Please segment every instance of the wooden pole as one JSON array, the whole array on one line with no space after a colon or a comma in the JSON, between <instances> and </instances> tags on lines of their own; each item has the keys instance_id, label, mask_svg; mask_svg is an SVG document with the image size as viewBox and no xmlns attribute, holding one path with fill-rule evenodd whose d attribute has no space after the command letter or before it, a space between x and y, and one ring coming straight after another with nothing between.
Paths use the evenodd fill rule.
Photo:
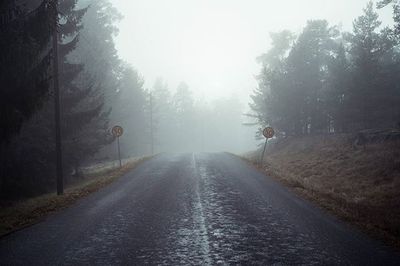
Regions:
<instances>
[{"instance_id":1,"label":"wooden pole","mask_svg":"<svg viewBox=\"0 0 400 266\"><path fill-rule=\"evenodd\" d=\"M54 94L55 120L55 126L56 148L56 164L57 186L57 195L62 195L64 191L63 176L62 152L61 131L60 91L59 88L59 74L58 51L58 9L57 5L58 0L53 0L54 15L53 47L53 70L54 90Z\"/></svg>"}]
</instances>

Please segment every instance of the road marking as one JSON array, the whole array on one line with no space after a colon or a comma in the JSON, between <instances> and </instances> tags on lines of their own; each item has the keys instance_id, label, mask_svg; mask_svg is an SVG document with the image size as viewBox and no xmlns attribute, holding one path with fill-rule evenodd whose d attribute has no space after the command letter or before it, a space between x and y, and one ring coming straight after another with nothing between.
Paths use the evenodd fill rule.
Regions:
<instances>
[{"instance_id":1,"label":"road marking","mask_svg":"<svg viewBox=\"0 0 400 266\"><path fill-rule=\"evenodd\" d=\"M200 232L197 236L199 238L198 241L204 255L205 264L209 265L213 264L211 262L210 249L210 245L208 237L208 231L206 225L203 205L201 199L200 191L199 180L201 176L199 175L194 152L192 155L192 160L191 165L193 169L195 175L196 181L195 179L196 184L195 203L194 202L195 209L194 216L194 220L198 223Z\"/></svg>"}]
</instances>

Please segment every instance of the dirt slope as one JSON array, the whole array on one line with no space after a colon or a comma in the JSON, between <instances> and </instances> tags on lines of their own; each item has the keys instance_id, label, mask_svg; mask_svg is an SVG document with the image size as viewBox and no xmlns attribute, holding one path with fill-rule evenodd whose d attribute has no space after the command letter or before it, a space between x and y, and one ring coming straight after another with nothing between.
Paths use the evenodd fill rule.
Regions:
<instances>
[{"instance_id":1,"label":"dirt slope","mask_svg":"<svg viewBox=\"0 0 400 266\"><path fill-rule=\"evenodd\" d=\"M366 135L365 145L354 145L356 137L355 135L333 135L295 138L291 137L275 141L268 146L268 150L263 167L263 171L285 183L304 196L316 202L320 205L346 220L358 225L364 230L395 245L400 247L400 140L377 132ZM259 153L253 153L246 156L253 163L259 160Z\"/></svg>"}]
</instances>

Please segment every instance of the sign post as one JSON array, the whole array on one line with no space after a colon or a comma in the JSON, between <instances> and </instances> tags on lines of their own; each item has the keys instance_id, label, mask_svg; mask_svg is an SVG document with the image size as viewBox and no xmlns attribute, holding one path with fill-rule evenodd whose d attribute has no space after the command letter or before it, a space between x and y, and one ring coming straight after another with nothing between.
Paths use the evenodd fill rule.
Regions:
<instances>
[{"instance_id":1,"label":"sign post","mask_svg":"<svg viewBox=\"0 0 400 266\"><path fill-rule=\"evenodd\" d=\"M122 167L122 164L120 150L120 143L119 139L123 134L123 128L120 126L115 126L112 128L112 132L113 136L117 138L118 155L119 161L119 166Z\"/></svg>"},{"instance_id":2,"label":"sign post","mask_svg":"<svg viewBox=\"0 0 400 266\"><path fill-rule=\"evenodd\" d=\"M263 152L262 153L261 160L260 162L262 166L263 162L265 154L267 144L268 140L268 139L272 138L275 134L275 132L273 128L271 127L266 127L263 131L263 135L266 139L264 146Z\"/></svg>"}]
</instances>

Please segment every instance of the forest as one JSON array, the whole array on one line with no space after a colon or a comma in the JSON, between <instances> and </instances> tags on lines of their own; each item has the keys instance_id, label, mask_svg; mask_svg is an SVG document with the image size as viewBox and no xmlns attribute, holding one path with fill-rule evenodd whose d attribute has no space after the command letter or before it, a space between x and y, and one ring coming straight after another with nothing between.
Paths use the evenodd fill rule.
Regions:
<instances>
[{"instance_id":1,"label":"forest","mask_svg":"<svg viewBox=\"0 0 400 266\"><path fill-rule=\"evenodd\" d=\"M58 0L56 9L52 0L22 1L7 0L0 3L1 30L0 35L0 123L0 194L2 198L38 195L54 190L56 182L56 143L53 45L54 27L57 27L58 60L61 112L62 162L66 185L81 178L80 167L95 162L117 160L115 138L111 133L111 126L123 125L125 135L121 139L122 157L126 158L170 151L175 152L213 150L229 150L228 142L242 137L241 102L234 96L209 103L195 101L189 86L184 81L172 92L167 83L160 77L151 88L144 87L144 79L137 70L118 56L114 40L118 32L116 23L123 18L109 0L92 1L88 0ZM223 132L227 127L233 133L227 137ZM206 132L212 132L213 138L206 138ZM226 121L228 114L232 119Z\"/></svg>"},{"instance_id":2,"label":"forest","mask_svg":"<svg viewBox=\"0 0 400 266\"><path fill-rule=\"evenodd\" d=\"M124 125L125 134L121 141L123 158L166 152L230 150L229 143L249 137L243 134L243 108L241 100L234 96L208 103L197 101L193 96L189 85L183 81L177 88L171 88L161 77L150 87L145 86L145 79L136 68L119 57L114 40L118 33L117 23L123 18L109 0L92 1L88 0L39 0L25 1L4 0L0 4L0 195L5 198L36 195L55 190L56 146L54 71L57 62L61 107L60 111L63 172L67 184L81 178L80 167L95 161L115 160L115 139L109 130L114 125ZM323 20L310 20L299 34L287 30L270 34L272 45L270 50L257 58L263 70L257 75L258 86L251 98L249 117L255 118L258 127L274 126L279 136L356 132L362 129L396 127L400 126L400 53L399 46L400 20L400 2L384 0L376 5L370 1L361 17L355 18L353 32L342 32L340 28ZM382 28L376 8L389 8L393 8L395 28ZM57 54L52 44L56 38ZM245 141L240 150L247 149Z\"/></svg>"},{"instance_id":3,"label":"forest","mask_svg":"<svg viewBox=\"0 0 400 266\"><path fill-rule=\"evenodd\" d=\"M328 24L327 20L310 20L298 35L287 30L270 34L272 48L266 53L257 58L263 68L257 77L259 84L252 97L251 108L253 112L252 117L256 118L258 123L265 126L270 125L277 129L280 135L295 136L334 133L349 133L368 129L400 127L400 84L399 80L400 60L399 42L400 18L400 7L398 1L383 1L376 4L379 9L393 3L395 28L382 27L374 4L371 0L363 11L363 14L354 20L352 32L342 32L338 26Z\"/></svg>"}]
</instances>

